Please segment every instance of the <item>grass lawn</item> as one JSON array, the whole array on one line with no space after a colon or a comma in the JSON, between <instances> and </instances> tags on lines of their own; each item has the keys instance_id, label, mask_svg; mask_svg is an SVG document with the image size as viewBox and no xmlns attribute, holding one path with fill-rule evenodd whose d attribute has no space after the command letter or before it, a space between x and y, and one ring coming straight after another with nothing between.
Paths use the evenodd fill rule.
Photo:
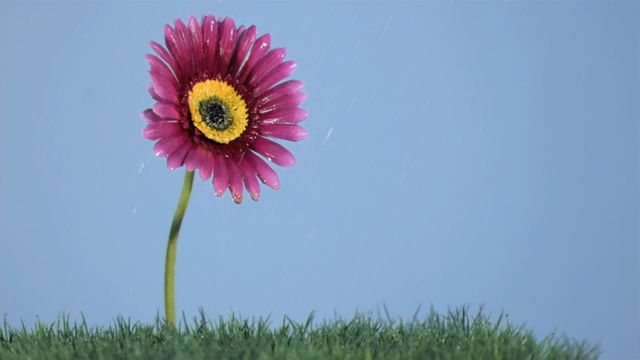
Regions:
<instances>
[{"instance_id":1,"label":"grass lawn","mask_svg":"<svg viewBox=\"0 0 640 360\"><path fill-rule=\"evenodd\" d=\"M84 322L77 324L62 319L52 324L37 323L32 329L10 327L6 321L0 332L0 359L304 359L568 359L597 359L598 349L588 344L552 334L542 339L536 339L530 330L523 326L511 324L502 315L493 321L481 312L471 315L465 307L442 315L432 311L425 318L404 322L376 318L366 315L357 315L347 321L342 319L316 324L311 315L305 323L298 324L286 319L276 326L265 320L247 320L233 317L211 321L204 316L187 323L183 322L179 330L167 327L159 320L151 325L119 319L107 327L90 328Z\"/></svg>"}]
</instances>

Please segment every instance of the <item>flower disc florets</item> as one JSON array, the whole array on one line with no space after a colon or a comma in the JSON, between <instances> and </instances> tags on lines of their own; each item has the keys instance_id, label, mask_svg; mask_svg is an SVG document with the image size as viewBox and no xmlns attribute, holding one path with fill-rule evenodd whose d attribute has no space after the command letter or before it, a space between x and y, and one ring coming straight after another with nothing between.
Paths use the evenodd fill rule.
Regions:
<instances>
[{"instance_id":1,"label":"flower disc florets","mask_svg":"<svg viewBox=\"0 0 640 360\"><path fill-rule=\"evenodd\" d=\"M246 103L233 87L222 81L218 80L206 80L195 84L188 94L188 103L193 123L197 129L201 131L206 137L218 143L227 144L233 140L237 139L244 131L248 124L248 112Z\"/></svg>"},{"instance_id":2,"label":"flower disc florets","mask_svg":"<svg viewBox=\"0 0 640 360\"><path fill-rule=\"evenodd\" d=\"M202 180L212 178L215 192L219 197L229 188L235 202L241 202L244 188L255 201L259 198L260 190L257 179L276 190L280 185L278 176L260 156L281 166L292 166L296 160L286 148L268 138L298 141L306 138L307 132L298 125L308 114L298 106L306 97L301 90L302 82L295 80L284 81L294 70L296 62L283 60L287 52L282 48L270 49L271 38L268 34L257 37L256 27L237 27L231 18L217 20L209 14L198 21L192 16L186 26L181 20L176 20L173 27L165 26L165 47L151 41L151 46L158 56L147 54L152 81L149 91L156 104L142 113L148 124L143 133L145 137L157 141L154 147L155 154L166 157L169 168L185 167L190 171L198 169Z\"/></svg>"}]
</instances>

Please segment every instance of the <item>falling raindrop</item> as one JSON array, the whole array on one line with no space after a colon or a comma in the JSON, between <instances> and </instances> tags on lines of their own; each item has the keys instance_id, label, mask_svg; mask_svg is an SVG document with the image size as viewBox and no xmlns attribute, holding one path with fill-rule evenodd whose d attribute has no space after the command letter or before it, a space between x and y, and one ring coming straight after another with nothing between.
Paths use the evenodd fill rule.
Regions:
<instances>
[{"instance_id":1,"label":"falling raindrop","mask_svg":"<svg viewBox=\"0 0 640 360\"><path fill-rule=\"evenodd\" d=\"M355 97L353 97L350 102L346 110L346 113L350 113L356 100Z\"/></svg>"},{"instance_id":2,"label":"falling raindrop","mask_svg":"<svg viewBox=\"0 0 640 360\"><path fill-rule=\"evenodd\" d=\"M392 16L389 16L386 22L382 31L383 35L388 30L391 20L392 20Z\"/></svg>"},{"instance_id":3,"label":"falling raindrop","mask_svg":"<svg viewBox=\"0 0 640 360\"><path fill-rule=\"evenodd\" d=\"M332 126L327 133L327 134L323 142L323 145L328 141L332 134L334 128Z\"/></svg>"}]
</instances>

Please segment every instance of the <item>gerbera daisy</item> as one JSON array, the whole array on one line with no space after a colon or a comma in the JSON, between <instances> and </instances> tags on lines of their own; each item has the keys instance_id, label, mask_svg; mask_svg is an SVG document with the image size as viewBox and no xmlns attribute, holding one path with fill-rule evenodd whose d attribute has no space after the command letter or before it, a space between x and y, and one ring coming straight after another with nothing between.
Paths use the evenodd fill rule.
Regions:
<instances>
[{"instance_id":1,"label":"gerbera daisy","mask_svg":"<svg viewBox=\"0 0 640 360\"><path fill-rule=\"evenodd\" d=\"M157 55L147 55L152 80L149 91L156 104L143 112L143 118L149 123L142 133L146 138L157 141L154 147L155 154L167 157L168 167L174 169L184 165L186 169L183 188L171 226L165 261L165 307L167 323L175 326L174 276L178 235L190 196L195 169L199 169L201 179L206 180L212 177L215 194L220 196L229 188L235 203L242 202L244 187L254 200L259 200L260 188L257 178L276 190L280 185L277 174L258 154L281 166L292 166L295 161L293 156L285 147L267 138L297 141L307 137L307 132L297 124L306 118L307 113L298 107L306 95L300 91L303 82L295 80L284 81L295 69L295 61L283 61L286 53L283 48L270 49L271 38L268 34L257 37L256 27L237 27L231 18L217 20L209 14L199 22L191 16L187 26L180 20L175 20L173 29L169 24L165 28L165 47L151 41L151 46Z\"/></svg>"},{"instance_id":2,"label":"gerbera daisy","mask_svg":"<svg viewBox=\"0 0 640 360\"><path fill-rule=\"evenodd\" d=\"M172 26L165 26L165 48L156 42L151 42L151 46L157 55L147 54L152 81L149 91L156 104L142 113L148 124L142 133L146 138L157 141L154 147L154 154L167 157L168 168L175 169L184 165L188 171L199 170L200 178L206 180L212 177L215 194L220 197L228 187L234 201L239 204L242 200L244 187L254 200L258 200L261 191L257 178L271 188L278 189L280 184L277 174L258 154L283 167L293 166L295 158L285 147L267 138L297 141L306 138L307 132L297 124L306 118L307 113L298 107L306 96L300 89L303 83L296 80L282 81L292 73L296 65L295 61L284 61L286 53L284 48L270 49L271 37L267 34L257 37L256 26L237 27L231 18L219 19L207 14L200 21L190 16L187 26L178 18Z\"/></svg>"}]
</instances>

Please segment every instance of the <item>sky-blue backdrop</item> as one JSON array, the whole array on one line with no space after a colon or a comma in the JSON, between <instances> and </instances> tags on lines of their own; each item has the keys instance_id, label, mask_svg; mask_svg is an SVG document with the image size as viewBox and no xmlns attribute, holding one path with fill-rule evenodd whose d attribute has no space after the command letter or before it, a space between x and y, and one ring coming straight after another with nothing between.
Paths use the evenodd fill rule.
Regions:
<instances>
[{"instance_id":1,"label":"sky-blue backdrop","mask_svg":"<svg viewBox=\"0 0 640 360\"><path fill-rule=\"evenodd\" d=\"M210 316L239 314L303 320L313 309L321 319L387 307L394 316L409 318L420 305L445 312L448 306L482 305L494 315L504 309L514 322L527 322L540 336L554 330L603 345L604 359L640 359L639 164L640 3L636 2L503 2L367 3L93 2L69 1L54 3L3 0L0 4L0 113L1 125L0 312L12 323L54 320L60 313L83 314L94 324L106 324L119 314L150 322L162 308L162 278L166 237L184 172L167 170L164 160L152 157L152 143L142 138L140 112L153 103L146 92L148 40L162 41L164 23L202 12L234 17L238 24L255 24L299 63L295 77L306 82L309 139L290 146L299 161L293 169L278 169L283 185L280 191L264 190L261 201L234 205L228 196L215 198L210 183L196 182L179 245L177 276L177 306L191 318L201 306Z\"/></svg>"}]
</instances>

